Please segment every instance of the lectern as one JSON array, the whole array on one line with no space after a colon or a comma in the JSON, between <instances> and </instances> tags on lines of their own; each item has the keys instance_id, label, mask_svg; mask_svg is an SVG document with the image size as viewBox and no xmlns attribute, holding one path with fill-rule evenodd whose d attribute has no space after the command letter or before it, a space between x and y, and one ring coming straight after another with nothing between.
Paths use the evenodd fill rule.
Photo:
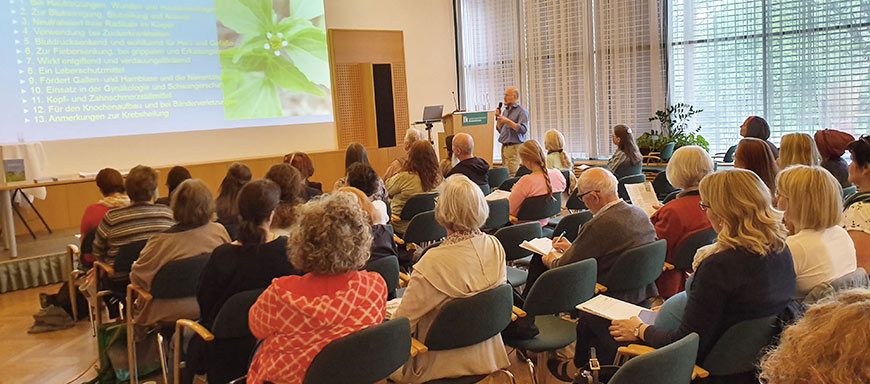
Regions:
<instances>
[{"instance_id":1,"label":"lectern","mask_svg":"<svg viewBox=\"0 0 870 384\"><path fill-rule=\"evenodd\" d=\"M496 134L495 127L495 120L494 111L480 111L478 112L455 112L445 115L442 119L444 132L438 133L438 145L440 158L446 158L447 154L445 147L445 137L449 135L454 135L460 133L466 133L472 136L474 143L474 155L485 160L492 166L493 148L493 141Z\"/></svg>"}]
</instances>

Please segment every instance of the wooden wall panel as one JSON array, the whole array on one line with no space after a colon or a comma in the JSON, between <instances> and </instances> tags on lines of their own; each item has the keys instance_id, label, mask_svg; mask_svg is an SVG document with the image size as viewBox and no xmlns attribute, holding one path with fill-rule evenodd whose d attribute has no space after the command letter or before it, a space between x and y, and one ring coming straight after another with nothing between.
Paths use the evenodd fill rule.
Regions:
<instances>
[{"instance_id":1,"label":"wooden wall panel","mask_svg":"<svg viewBox=\"0 0 870 384\"><path fill-rule=\"evenodd\" d=\"M410 125L407 95L407 86L405 68L404 62L400 63L394 63L392 66L395 113L396 139L397 146L404 143L404 136Z\"/></svg>"}]
</instances>

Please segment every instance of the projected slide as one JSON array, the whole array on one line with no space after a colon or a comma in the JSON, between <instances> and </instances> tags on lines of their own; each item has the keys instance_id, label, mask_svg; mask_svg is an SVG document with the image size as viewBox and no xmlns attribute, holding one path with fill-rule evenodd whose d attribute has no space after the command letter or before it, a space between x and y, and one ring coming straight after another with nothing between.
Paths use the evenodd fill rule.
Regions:
<instances>
[{"instance_id":1,"label":"projected slide","mask_svg":"<svg viewBox=\"0 0 870 384\"><path fill-rule=\"evenodd\" d=\"M0 74L0 142L52 140L333 121L323 0L20 0L0 0Z\"/></svg>"}]
</instances>

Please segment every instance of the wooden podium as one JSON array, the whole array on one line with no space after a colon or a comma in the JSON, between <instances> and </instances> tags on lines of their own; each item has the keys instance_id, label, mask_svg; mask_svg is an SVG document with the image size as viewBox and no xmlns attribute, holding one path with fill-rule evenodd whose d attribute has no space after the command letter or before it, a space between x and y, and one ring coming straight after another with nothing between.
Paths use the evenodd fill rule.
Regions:
<instances>
[{"instance_id":1,"label":"wooden podium","mask_svg":"<svg viewBox=\"0 0 870 384\"><path fill-rule=\"evenodd\" d=\"M466 133L472 136L474 143L474 148L473 152L474 156L479 157L485 160L492 166L493 148L493 143L495 135L495 120L494 111L481 111L479 112L456 112L445 115L442 119L444 132L438 132L438 142L439 158L446 158L447 154L445 147L445 137L449 135L454 135L458 133Z\"/></svg>"}]
</instances>

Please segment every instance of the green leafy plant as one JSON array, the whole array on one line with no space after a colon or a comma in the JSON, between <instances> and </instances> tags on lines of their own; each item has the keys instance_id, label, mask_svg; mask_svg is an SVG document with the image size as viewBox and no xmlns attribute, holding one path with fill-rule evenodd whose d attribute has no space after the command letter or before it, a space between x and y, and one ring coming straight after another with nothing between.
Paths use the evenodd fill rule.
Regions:
<instances>
[{"instance_id":1,"label":"green leafy plant","mask_svg":"<svg viewBox=\"0 0 870 384\"><path fill-rule=\"evenodd\" d=\"M330 81L325 29L313 25L312 20L321 17L324 13L322 0L289 0L289 16L279 20L273 8L272 0L215 0L217 20L240 35L241 44L220 51L220 62L222 69L222 86L224 94L225 118L230 119L281 117L283 113L280 95L281 90L318 96L327 96L319 85L328 86Z\"/></svg>"},{"instance_id":2,"label":"green leafy plant","mask_svg":"<svg viewBox=\"0 0 870 384\"><path fill-rule=\"evenodd\" d=\"M697 145L709 151L709 144L704 137L699 134L701 127L700 125L694 128L690 128L690 124L692 117L704 111L701 109L696 109L691 105L683 103L679 103L668 107L665 111L658 110L654 117L649 118L649 121L659 121L660 125L660 130L653 130L640 136L637 141L639 146L645 146L651 148L651 150L658 151L667 144L671 142L675 143L674 148L690 145Z\"/></svg>"}]
</instances>

